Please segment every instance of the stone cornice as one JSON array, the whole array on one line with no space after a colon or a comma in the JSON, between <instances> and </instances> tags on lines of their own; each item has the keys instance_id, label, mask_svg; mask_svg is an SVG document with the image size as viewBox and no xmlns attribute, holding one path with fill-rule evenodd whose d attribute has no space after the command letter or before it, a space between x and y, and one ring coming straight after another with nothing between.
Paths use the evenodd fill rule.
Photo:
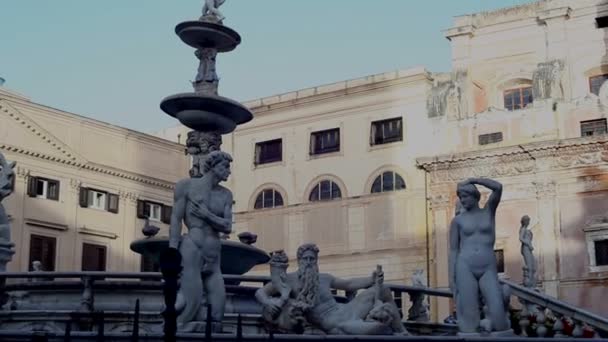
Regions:
<instances>
[{"instance_id":1,"label":"stone cornice","mask_svg":"<svg viewBox=\"0 0 608 342\"><path fill-rule=\"evenodd\" d=\"M475 151L451 155L447 155L430 158L417 158L418 167L430 173L432 183L453 182L469 177L502 177L567 168L608 163L608 137L598 137L596 138L580 138L539 142L482 151Z\"/></svg>"},{"instance_id":2,"label":"stone cornice","mask_svg":"<svg viewBox=\"0 0 608 342\"><path fill-rule=\"evenodd\" d=\"M554 8L546 10L539 12L538 16L538 20L546 23L551 20L554 19L568 19L570 15L571 11L571 7L561 7L559 8Z\"/></svg>"},{"instance_id":3,"label":"stone cornice","mask_svg":"<svg viewBox=\"0 0 608 342\"><path fill-rule=\"evenodd\" d=\"M65 165L67 166L90 171L133 181L166 189L172 190L174 187L174 183L163 180L142 175L126 171L120 170L89 162L85 164L72 160L65 159L57 156L48 155L44 153L30 150L5 144L0 144L0 150L1 150L24 155ZM30 171L23 167L20 167L19 175L27 176Z\"/></svg>"}]
</instances>

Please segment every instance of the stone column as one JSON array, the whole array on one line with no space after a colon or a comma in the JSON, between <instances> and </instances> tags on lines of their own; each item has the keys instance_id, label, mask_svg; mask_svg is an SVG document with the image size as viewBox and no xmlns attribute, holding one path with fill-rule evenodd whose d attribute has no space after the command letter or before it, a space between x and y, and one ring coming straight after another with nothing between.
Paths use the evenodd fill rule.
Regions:
<instances>
[{"instance_id":1,"label":"stone column","mask_svg":"<svg viewBox=\"0 0 608 342\"><path fill-rule=\"evenodd\" d=\"M470 63L471 53L471 39L473 38L475 30L475 26L472 25L471 18L462 18L463 22L458 23L459 26L451 28L446 31L445 36L451 42L452 62L453 69L457 69L461 68L466 69Z\"/></svg>"},{"instance_id":2,"label":"stone column","mask_svg":"<svg viewBox=\"0 0 608 342\"><path fill-rule=\"evenodd\" d=\"M546 39L545 43L546 49L544 59L549 60L562 59L567 56L568 46L565 21L568 19L571 11L570 7L561 7L547 10L540 12L537 20L545 25Z\"/></svg>"},{"instance_id":3,"label":"stone column","mask_svg":"<svg viewBox=\"0 0 608 342\"><path fill-rule=\"evenodd\" d=\"M555 181L549 180L538 180L533 183L536 189L537 205L538 230L540 235L537 241L543 241L537 245L539 249L538 254L538 264L542 266L542 273L538 274L538 278L542 281L542 286L545 293L551 296L558 297L559 279L558 269L559 259L559 246L558 242L560 226L558 215L559 211L556 197L557 191L557 187Z\"/></svg>"},{"instance_id":4,"label":"stone column","mask_svg":"<svg viewBox=\"0 0 608 342\"><path fill-rule=\"evenodd\" d=\"M453 215L453 211L449 206L449 195L446 188L440 191L432 191L429 198L430 222L430 241L429 245L430 251L429 253L431 260L429 261L430 267L429 273L431 282L429 286L441 289L449 289L448 267L449 235L449 226ZM451 310L449 301L445 299L439 299L436 297L431 297L431 309L432 319L436 321L441 321L450 314Z\"/></svg>"}]
</instances>

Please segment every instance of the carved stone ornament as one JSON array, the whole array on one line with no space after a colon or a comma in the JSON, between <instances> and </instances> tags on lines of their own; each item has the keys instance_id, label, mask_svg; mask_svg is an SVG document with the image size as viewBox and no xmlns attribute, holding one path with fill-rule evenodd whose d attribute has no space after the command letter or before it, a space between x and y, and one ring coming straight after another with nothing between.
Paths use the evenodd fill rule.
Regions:
<instances>
[{"instance_id":1,"label":"carved stone ornament","mask_svg":"<svg viewBox=\"0 0 608 342\"><path fill-rule=\"evenodd\" d=\"M555 181L534 181L532 183L536 189L536 193L538 198L547 197L552 197L556 195L557 193L557 185Z\"/></svg>"}]
</instances>

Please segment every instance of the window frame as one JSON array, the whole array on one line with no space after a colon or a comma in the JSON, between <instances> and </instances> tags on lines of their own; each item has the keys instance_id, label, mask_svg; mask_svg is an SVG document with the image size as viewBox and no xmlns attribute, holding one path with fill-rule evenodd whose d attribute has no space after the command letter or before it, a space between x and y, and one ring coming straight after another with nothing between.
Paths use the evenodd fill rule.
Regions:
<instances>
[{"instance_id":1,"label":"window frame","mask_svg":"<svg viewBox=\"0 0 608 342\"><path fill-rule=\"evenodd\" d=\"M496 132L486 133L478 135L478 145L482 146L496 144L504 141L504 135L502 131L498 131L500 132ZM499 136L501 138L498 140L493 140L494 135L495 136ZM487 138L487 141L483 140Z\"/></svg>"},{"instance_id":2,"label":"window frame","mask_svg":"<svg viewBox=\"0 0 608 342\"><path fill-rule=\"evenodd\" d=\"M95 189L88 189L88 199L87 197L88 208L90 208L100 210L107 211L108 199L108 192ZM100 206L96 205L96 198L95 194L103 195L103 202L102 206Z\"/></svg>"},{"instance_id":3,"label":"window frame","mask_svg":"<svg viewBox=\"0 0 608 342\"><path fill-rule=\"evenodd\" d=\"M31 176L28 180L27 189L27 193L29 197L42 199L46 199L50 200L59 201L60 195L60 181L58 180L45 177L39 177ZM42 186L42 193L39 193L39 184L43 185ZM55 188L53 192L51 191L51 187Z\"/></svg>"},{"instance_id":4,"label":"window frame","mask_svg":"<svg viewBox=\"0 0 608 342\"><path fill-rule=\"evenodd\" d=\"M309 146L309 156L316 156L331 153L340 152L341 148L341 144L340 127L311 132L309 138L310 139ZM335 146L324 148L323 147L317 148L319 144L318 143L324 134L330 134L336 132L336 141Z\"/></svg>"},{"instance_id":5,"label":"window frame","mask_svg":"<svg viewBox=\"0 0 608 342\"><path fill-rule=\"evenodd\" d=\"M308 195L308 202L325 202L342 199L342 189L338 183L331 179L322 179L315 183L315 184L309 192ZM322 182L329 182L329 190L330 198L322 199ZM334 185L338 190L339 196L333 198L334 192ZM315 191L317 192L317 199L310 199Z\"/></svg>"},{"instance_id":6,"label":"window frame","mask_svg":"<svg viewBox=\"0 0 608 342\"><path fill-rule=\"evenodd\" d=\"M402 142L403 140L403 116L394 117L380 120L371 121L370 126L370 145L371 147L388 144ZM391 122L397 122L399 127L399 132L398 136L388 138L384 137L384 124L387 124ZM378 128L382 128L382 137L379 139L376 137L378 132Z\"/></svg>"},{"instance_id":7,"label":"window frame","mask_svg":"<svg viewBox=\"0 0 608 342\"><path fill-rule=\"evenodd\" d=\"M254 152L254 166L269 164L277 163L283 161L283 149L282 138L273 139L257 142L255 143ZM264 146L268 146L272 143L277 143L278 141L279 145L279 155L276 157L262 160Z\"/></svg>"},{"instance_id":8,"label":"window frame","mask_svg":"<svg viewBox=\"0 0 608 342\"><path fill-rule=\"evenodd\" d=\"M585 236L585 242L587 250L588 264L588 272L591 273L604 272L608 272L608 265L597 265L595 245L595 242L598 241L608 240L608 220L604 218L604 222L598 223L587 223L583 229Z\"/></svg>"},{"instance_id":9,"label":"window frame","mask_svg":"<svg viewBox=\"0 0 608 342\"><path fill-rule=\"evenodd\" d=\"M144 205L149 207L147 209L150 214L147 218L151 221L159 222L162 222L162 216L163 206L162 204L146 201L145 200ZM157 217L153 215L154 209L153 211L154 207L158 209L158 217Z\"/></svg>"},{"instance_id":10,"label":"window frame","mask_svg":"<svg viewBox=\"0 0 608 342\"><path fill-rule=\"evenodd\" d=\"M519 85L516 87L509 88L502 91L503 106L505 110L510 111L514 111L526 109L526 107L534 102L534 99L532 85L526 85ZM516 108L514 101L511 101L514 108L510 108L507 104L507 96L514 92L519 92L519 108ZM529 90L530 92L531 101L525 104L524 103L524 99L527 97L524 97L523 92L525 90Z\"/></svg>"},{"instance_id":11,"label":"window frame","mask_svg":"<svg viewBox=\"0 0 608 342\"><path fill-rule=\"evenodd\" d=\"M407 190L407 184L402 176L398 172L391 170L385 170L378 174L373 180L369 188L370 194L376 194L391 193L400 191ZM384 190L384 175L388 173L392 173L392 190ZM404 184L404 188L398 189L396 187L397 181L397 177L401 178ZM378 178L380 181L380 191L374 191L374 186Z\"/></svg>"},{"instance_id":12,"label":"window frame","mask_svg":"<svg viewBox=\"0 0 608 342\"><path fill-rule=\"evenodd\" d=\"M608 73L604 73L606 74L599 74L588 77L588 81L589 89L588 88L589 93L599 96L599 93L600 89L604 82L608 80ZM603 78L604 80L597 88L597 92L598 93L594 92L594 80L599 78Z\"/></svg>"},{"instance_id":13,"label":"window frame","mask_svg":"<svg viewBox=\"0 0 608 342\"><path fill-rule=\"evenodd\" d=\"M58 238L55 236L50 236L42 234L36 233L31 233L29 239L29 259L28 270L32 270L32 262L37 260L41 262L43 266L43 271L55 271L57 264L57 252ZM52 254L53 254L52 260L47 261L45 260L40 260L41 258L33 258L32 253L32 244L34 239L39 239L43 240L46 240L53 243L53 250ZM52 262L52 267L48 267L48 265L45 265L45 262Z\"/></svg>"},{"instance_id":14,"label":"window frame","mask_svg":"<svg viewBox=\"0 0 608 342\"><path fill-rule=\"evenodd\" d=\"M81 255L81 271L107 271L108 261L108 246L105 245L97 242L93 242L85 241L80 245L82 246ZM93 247L91 248L96 248L99 250L103 250L103 257L104 255L103 261L103 265L102 269L89 270L85 270L85 249L87 245Z\"/></svg>"},{"instance_id":15,"label":"window frame","mask_svg":"<svg viewBox=\"0 0 608 342\"><path fill-rule=\"evenodd\" d=\"M255 210L273 209L285 206L285 202L283 196L281 192L273 188L265 188L260 191L257 194L254 201L253 208ZM265 200L266 195L265 195L268 191L272 191L272 206L265 206L266 201ZM261 196L261 206L259 207L257 206L258 200ZM281 204L277 205L277 194L280 199Z\"/></svg>"},{"instance_id":16,"label":"window frame","mask_svg":"<svg viewBox=\"0 0 608 342\"><path fill-rule=\"evenodd\" d=\"M597 119L580 121L579 124L581 137L586 137L599 136L608 134L608 123L606 118L601 118ZM584 133L583 126L584 124L601 123L599 122L603 123L603 127L604 131L603 133L597 133L586 135ZM592 130L594 131L589 131L592 132L596 132L596 130Z\"/></svg>"},{"instance_id":17,"label":"window frame","mask_svg":"<svg viewBox=\"0 0 608 342\"><path fill-rule=\"evenodd\" d=\"M504 248L497 248L495 249L494 250L494 255L496 260L497 272L500 276L506 274L505 253L505 252ZM500 259L499 261L498 255L499 253L502 257L501 261ZM500 270L502 267L502 271Z\"/></svg>"}]
</instances>

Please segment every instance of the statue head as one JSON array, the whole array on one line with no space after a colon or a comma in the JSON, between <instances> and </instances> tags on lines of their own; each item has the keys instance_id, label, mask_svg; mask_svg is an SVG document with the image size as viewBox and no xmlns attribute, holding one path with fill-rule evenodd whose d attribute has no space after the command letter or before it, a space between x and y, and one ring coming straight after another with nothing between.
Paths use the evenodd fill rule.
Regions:
<instances>
[{"instance_id":1,"label":"statue head","mask_svg":"<svg viewBox=\"0 0 608 342\"><path fill-rule=\"evenodd\" d=\"M284 250L278 250L270 253L270 258L269 265L272 267L283 267L287 268L288 264L288 258Z\"/></svg>"},{"instance_id":2,"label":"statue head","mask_svg":"<svg viewBox=\"0 0 608 342\"><path fill-rule=\"evenodd\" d=\"M230 164L233 160L231 156L227 153L222 151L213 151L207 155L204 165L204 173L212 172L222 181L226 181L230 174Z\"/></svg>"},{"instance_id":3,"label":"statue head","mask_svg":"<svg viewBox=\"0 0 608 342\"><path fill-rule=\"evenodd\" d=\"M43 271L42 264L40 261L36 260L32 262L32 270L35 271Z\"/></svg>"},{"instance_id":4,"label":"statue head","mask_svg":"<svg viewBox=\"0 0 608 342\"><path fill-rule=\"evenodd\" d=\"M523 217L522 215L521 221L521 225L527 227L530 223L530 217L528 215L524 215Z\"/></svg>"},{"instance_id":5,"label":"statue head","mask_svg":"<svg viewBox=\"0 0 608 342\"><path fill-rule=\"evenodd\" d=\"M479 191L475 185L469 183L461 182L457 186L457 194L459 201L461 205L465 210L469 210L473 208L479 204L480 199L481 195Z\"/></svg>"},{"instance_id":6,"label":"statue head","mask_svg":"<svg viewBox=\"0 0 608 342\"><path fill-rule=\"evenodd\" d=\"M319 250L316 244L311 243L307 243L300 246L297 251L297 256L299 267L304 266L317 265L318 257Z\"/></svg>"},{"instance_id":7,"label":"statue head","mask_svg":"<svg viewBox=\"0 0 608 342\"><path fill-rule=\"evenodd\" d=\"M1 200L9 195L13 192L13 187L15 179L15 174L13 170L16 164L15 162L7 162L3 155L0 152L0 200Z\"/></svg>"}]
</instances>

